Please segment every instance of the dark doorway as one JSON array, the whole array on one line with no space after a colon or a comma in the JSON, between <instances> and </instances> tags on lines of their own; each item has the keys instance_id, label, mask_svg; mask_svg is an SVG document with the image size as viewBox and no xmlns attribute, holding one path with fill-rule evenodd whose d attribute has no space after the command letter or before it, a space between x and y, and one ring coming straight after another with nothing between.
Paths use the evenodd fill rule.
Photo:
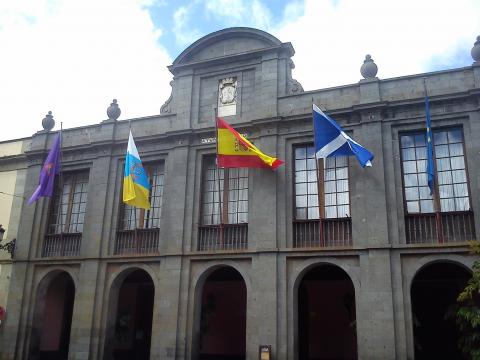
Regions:
<instances>
[{"instance_id":1,"label":"dark doorway","mask_svg":"<svg viewBox=\"0 0 480 360\"><path fill-rule=\"evenodd\" d=\"M213 272L207 279L204 284L201 296L201 306L199 340L199 360L242 360L246 358L246 304L247 294L245 282L242 277L235 269L228 267L224 267Z\"/></svg>"},{"instance_id":2,"label":"dark doorway","mask_svg":"<svg viewBox=\"0 0 480 360\"><path fill-rule=\"evenodd\" d=\"M471 274L468 270L452 263L436 263L427 266L418 272L413 281L411 289L412 317L414 337L415 360L428 359L447 359L452 360L464 358L457 345L459 334L453 318L446 317L447 311L451 310L456 301L457 296L465 286Z\"/></svg>"},{"instance_id":3,"label":"dark doorway","mask_svg":"<svg viewBox=\"0 0 480 360\"><path fill-rule=\"evenodd\" d=\"M314 268L306 273L299 286L298 293L298 328L299 360L324 360L357 359L355 296L354 286L348 275L339 267L332 265L322 265Z\"/></svg>"},{"instance_id":4,"label":"dark doorway","mask_svg":"<svg viewBox=\"0 0 480 360\"><path fill-rule=\"evenodd\" d=\"M119 288L117 308L115 319L112 353L113 359L120 360L148 360L150 356L151 337L154 299L154 285L150 276L143 270L135 270L126 277Z\"/></svg>"},{"instance_id":5,"label":"dark doorway","mask_svg":"<svg viewBox=\"0 0 480 360\"><path fill-rule=\"evenodd\" d=\"M68 358L73 309L75 294L75 286L73 281L69 274L65 272L61 272L53 277L46 289L39 287L35 313L36 313L35 320L39 321L37 329L35 327L32 351L32 358L54 360L62 360Z\"/></svg>"}]
</instances>

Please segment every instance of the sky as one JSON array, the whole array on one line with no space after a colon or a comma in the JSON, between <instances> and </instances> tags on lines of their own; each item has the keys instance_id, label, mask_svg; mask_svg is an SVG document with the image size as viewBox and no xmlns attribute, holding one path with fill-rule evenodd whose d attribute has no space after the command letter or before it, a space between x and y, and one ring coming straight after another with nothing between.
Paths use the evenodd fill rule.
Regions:
<instances>
[{"instance_id":1,"label":"sky","mask_svg":"<svg viewBox=\"0 0 480 360\"><path fill-rule=\"evenodd\" d=\"M291 42L295 48L293 77L299 81L306 91L355 83L362 79L359 71L366 54L370 54L379 68L377 76L382 79L444 69L468 66L473 62L470 51L480 31L480 0L190 0L2 0L0 4L0 115L3 119L0 141L30 136L42 129L41 120L52 110L57 130L62 122L64 128L95 124L107 119L106 109L115 97L122 111L120 120L159 114L160 108L170 95L172 74L166 69L180 53L194 41L214 31L229 27L240 26L254 27L271 33L283 42Z\"/></svg>"}]
</instances>

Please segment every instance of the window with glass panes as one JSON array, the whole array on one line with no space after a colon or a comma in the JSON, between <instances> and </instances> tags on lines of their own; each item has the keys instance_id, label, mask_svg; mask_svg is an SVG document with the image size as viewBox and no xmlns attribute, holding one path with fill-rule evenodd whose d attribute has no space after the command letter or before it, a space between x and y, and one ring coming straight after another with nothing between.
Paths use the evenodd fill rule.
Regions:
<instances>
[{"instance_id":1,"label":"window with glass panes","mask_svg":"<svg viewBox=\"0 0 480 360\"><path fill-rule=\"evenodd\" d=\"M73 233L79 233L83 232L84 217L85 213L88 194L87 192L89 176L89 171L84 171L73 173L64 173L56 179L56 187L52 204L48 229L48 234Z\"/></svg>"},{"instance_id":2,"label":"window with glass panes","mask_svg":"<svg viewBox=\"0 0 480 360\"><path fill-rule=\"evenodd\" d=\"M215 225L220 223L222 211L225 217L222 222L231 224L248 223L248 169L241 168L217 169L216 164L216 158L213 156L208 156L203 159L202 207L201 216L202 225ZM223 209L220 209L219 198L221 201ZM216 180L218 175L219 181ZM228 207L224 208L225 204Z\"/></svg>"},{"instance_id":3,"label":"window with glass panes","mask_svg":"<svg viewBox=\"0 0 480 360\"><path fill-rule=\"evenodd\" d=\"M295 161L294 165L295 199L295 219L300 220L319 219L318 190L314 147L311 145L304 145L294 147L294 153ZM325 197L324 201L325 209L325 218L337 218L350 217L348 173L348 157L331 157L324 160L324 187Z\"/></svg>"},{"instance_id":4,"label":"window with glass panes","mask_svg":"<svg viewBox=\"0 0 480 360\"><path fill-rule=\"evenodd\" d=\"M164 179L164 162L151 165L145 165L144 167L150 183L150 202L151 208L148 210L133 207L123 203L121 226L121 230L132 230L136 228L140 229L159 228L161 215Z\"/></svg>"},{"instance_id":5,"label":"window with glass panes","mask_svg":"<svg viewBox=\"0 0 480 360\"><path fill-rule=\"evenodd\" d=\"M436 169L436 175L438 191L440 202L440 211L445 212L466 211L470 210L470 203L464 152L463 133L461 128L440 129L433 132L433 150ZM427 166L426 137L425 132L401 135L402 164L405 200L408 213L429 213L434 212L433 196L431 196L427 181L426 166Z\"/></svg>"}]
</instances>

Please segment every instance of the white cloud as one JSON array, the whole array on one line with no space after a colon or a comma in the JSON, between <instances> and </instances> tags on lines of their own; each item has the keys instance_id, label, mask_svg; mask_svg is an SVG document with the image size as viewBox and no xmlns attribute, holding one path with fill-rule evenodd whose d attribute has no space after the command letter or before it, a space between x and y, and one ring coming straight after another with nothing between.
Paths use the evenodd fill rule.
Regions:
<instances>
[{"instance_id":1,"label":"white cloud","mask_svg":"<svg viewBox=\"0 0 480 360\"><path fill-rule=\"evenodd\" d=\"M304 14L304 2L299 0L295 0L288 3L287 4L284 9L283 14L283 23L287 23L296 20Z\"/></svg>"},{"instance_id":2,"label":"white cloud","mask_svg":"<svg viewBox=\"0 0 480 360\"><path fill-rule=\"evenodd\" d=\"M259 0L207 0L203 3L208 16L211 15L218 21L229 27L236 26L250 26L262 29L269 29L272 19L272 15L269 9Z\"/></svg>"},{"instance_id":3,"label":"white cloud","mask_svg":"<svg viewBox=\"0 0 480 360\"><path fill-rule=\"evenodd\" d=\"M0 114L4 125L0 134L0 140L29 136L41 129L41 120L48 110L52 110L58 126L61 120L65 128L97 123L106 118L106 109L113 98L118 99L124 119L160 113L159 108L169 96L171 75L165 67L173 61L159 43L162 39L162 30L155 27L146 6L168 10L165 0L18 0L0 2ZM270 32L284 42L291 41L296 51L294 77L300 81L306 90L358 82L361 77L359 69L366 54L371 54L379 68L378 77L385 78L423 72L433 67L458 62L459 54L468 53L480 31L480 0L457 0L453 2L406 0L399 2L383 0L321 0L293 0L284 8L282 20L275 22L270 11L261 0L193 0L188 5L178 8L174 16L173 31L184 47L200 37L201 22L209 21L214 26L255 26Z\"/></svg>"},{"instance_id":4,"label":"white cloud","mask_svg":"<svg viewBox=\"0 0 480 360\"><path fill-rule=\"evenodd\" d=\"M182 46L187 46L201 37L201 33L192 26L190 22L194 13L196 2L193 2L187 6L182 6L177 9L173 15L174 25L173 31L175 35L177 43Z\"/></svg>"},{"instance_id":5,"label":"white cloud","mask_svg":"<svg viewBox=\"0 0 480 360\"><path fill-rule=\"evenodd\" d=\"M205 0L205 9L219 20L228 21L234 23L242 22L244 18L247 11L247 8L243 0Z\"/></svg>"},{"instance_id":6,"label":"white cloud","mask_svg":"<svg viewBox=\"0 0 480 360\"><path fill-rule=\"evenodd\" d=\"M309 90L358 82L361 77L359 70L366 54L371 54L379 68L378 77L385 78L406 75L427 71L432 65L432 58L445 63L452 62L460 48L470 49L480 31L478 16L480 12L480 0L459 0L450 2L406 0L401 1L371 0L341 0L333 2L312 0L306 0L304 14L293 21L288 21L288 17L276 28L271 30L282 42L291 41L297 53L293 59L296 65L294 76Z\"/></svg>"},{"instance_id":7,"label":"white cloud","mask_svg":"<svg viewBox=\"0 0 480 360\"><path fill-rule=\"evenodd\" d=\"M260 28L264 28L269 29L272 18L272 15L267 7L263 5L260 1L254 0L251 4L251 10L250 15L253 22L253 26Z\"/></svg>"},{"instance_id":8,"label":"white cloud","mask_svg":"<svg viewBox=\"0 0 480 360\"><path fill-rule=\"evenodd\" d=\"M122 110L121 119L158 114L160 107L170 94L169 82L172 76L165 67L172 62L166 51L157 44L162 31L155 28L147 10L143 5L152 2L143 0L93 0L71 1L66 0L46 1L13 1L11 8L3 2L0 6L0 47L2 54L0 58L0 107L3 124L16 124L12 126L4 126L0 136L0 140L29 136L41 129L41 121L47 111L52 110L58 128L61 121L65 128L97 123L107 118L106 109L113 98L117 98Z\"/></svg>"}]
</instances>

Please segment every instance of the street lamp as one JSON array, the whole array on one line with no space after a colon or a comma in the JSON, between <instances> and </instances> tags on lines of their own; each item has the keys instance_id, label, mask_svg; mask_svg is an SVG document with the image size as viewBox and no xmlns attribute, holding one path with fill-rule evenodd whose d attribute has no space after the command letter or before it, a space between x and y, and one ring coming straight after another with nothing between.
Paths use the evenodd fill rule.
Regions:
<instances>
[{"instance_id":1,"label":"street lamp","mask_svg":"<svg viewBox=\"0 0 480 360\"><path fill-rule=\"evenodd\" d=\"M14 239L4 244L1 244L5 231L5 230L1 224L0 225L0 250L3 250L8 252L8 254L9 252L12 259L13 259L15 248L16 239Z\"/></svg>"}]
</instances>

